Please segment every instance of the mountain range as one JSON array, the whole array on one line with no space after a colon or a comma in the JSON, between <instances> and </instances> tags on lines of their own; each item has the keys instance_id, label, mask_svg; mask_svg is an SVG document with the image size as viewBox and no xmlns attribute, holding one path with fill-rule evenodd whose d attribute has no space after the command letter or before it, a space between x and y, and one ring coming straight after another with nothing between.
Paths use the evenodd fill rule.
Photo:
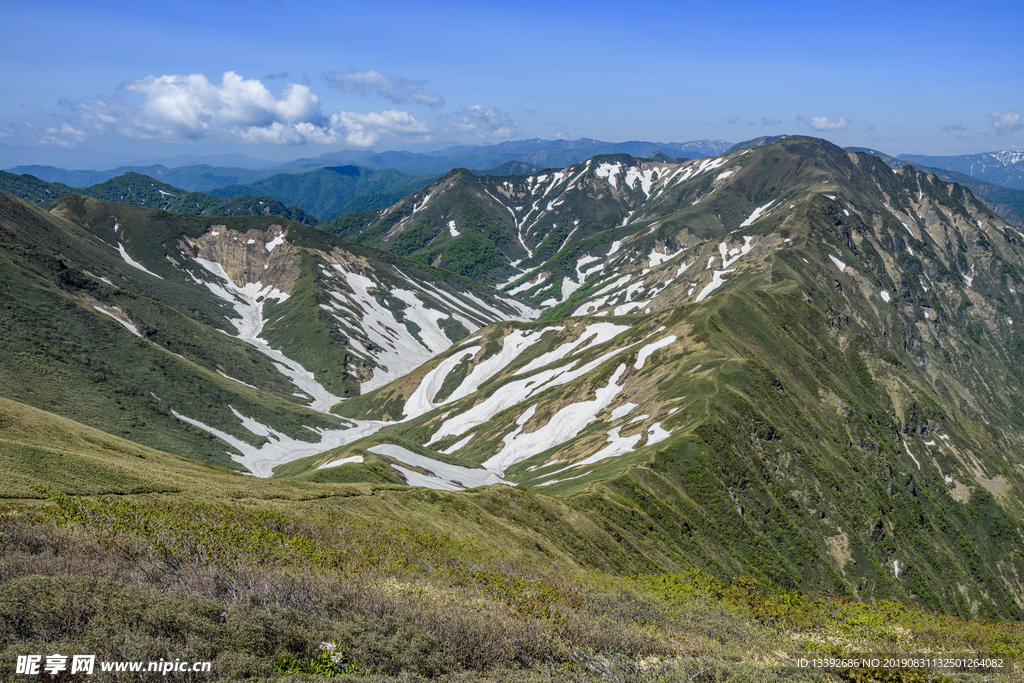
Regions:
<instances>
[{"instance_id":1,"label":"mountain range","mask_svg":"<svg viewBox=\"0 0 1024 683\"><path fill-rule=\"evenodd\" d=\"M37 498L39 484L76 494L174 495L174 467L231 491L240 472L271 479L258 489L312 496L382 494L374 515L414 508L440 530L460 505L479 505L457 528L482 535L500 517L523 552L610 572L700 572L724 578L745 575L781 590L826 590L853 600L896 600L967 618L1019 619L1024 595L1024 512L1017 492L1024 481L1024 335L1024 237L964 187L908 164L893 168L877 155L840 149L821 139L790 137L691 162L611 153L523 175L491 176L453 170L386 208L351 214L318 228L274 216L208 217L66 193L44 208L0 193L1 393L5 415L1 453L10 478L2 490L9 501ZM78 435L70 451L46 436L57 430Z\"/></svg>"},{"instance_id":2,"label":"mountain range","mask_svg":"<svg viewBox=\"0 0 1024 683\"><path fill-rule=\"evenodd\" d=\"M936 167L964 174L994 184L1024 191L1024 152L1016 149L996 152L969 155L949 156L934 156L907 154L899 154L898 158L923 166Z\"/></svg>"},{"instance_id":3,"label":"mountain range","mask_svg":"<svg viewBox=\"0 0 1024 683\"><path fill-rule=\"evenodd\" d=\"M269 197L240 194L224 199L199 192L188 192L138 173L127 172L104 182L84 188L76 188L55 182L47 182L29 174L17 175L0 170L0 189L32 204L47 206L62 196L73 194L140 206L145 206L194 215L228 216L247 215L276 215L310 225L319 224L320 220L297 206L285 204Z\"/></svg>"},{"instance_id":4,"label":"mountain range","mask_svg":"<svg viewBox=\"0 0 1024 683\"><path fill-rule=\"evenodd\" d=\"M454 168L489 169L514 160L541 166L568 165L601 153L626 153L645 157L658 151L677 157L699 157L720 152L730 146L729 142L706 140L677 143L630 142L614 143L587 139L550 141L537 139L478 146L456 146L429 153L400 151L384 152L344 150L282 163L269 162L236 155L224 155L205 157L183 155L158 163L111 166L103 170L87 169L70 170L49 165L5 164L13 174L30 174L47 181L59 182L76 187L87 187L128 172L140 173L191 191L206 191L227 185L252 183L278 173L298 173L331 166L356 165L373 170L392 169L408 175L441 175Z\"/></svg>"}]
</instances>

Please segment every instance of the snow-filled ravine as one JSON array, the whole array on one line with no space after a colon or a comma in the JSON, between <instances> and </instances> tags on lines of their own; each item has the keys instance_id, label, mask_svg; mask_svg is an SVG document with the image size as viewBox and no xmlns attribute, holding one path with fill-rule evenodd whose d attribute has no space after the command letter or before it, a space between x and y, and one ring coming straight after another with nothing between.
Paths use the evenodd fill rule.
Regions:
<instances>
[{"instance_id":1,"label":"snow-filled ravine","mask_svg":"<svg viewBox=\"0 0 1024 683\"><path fill-rule=\"evenodd\" d=\"M272 286L263 286L260 282L250 283L240 287L233 282L220 263L197 258L197 262L218 278L220 282L201 281L212 293L232 304L239 317L230 320L237 332L237 338L250 344L272 359L276 368L291 380L301 394L311 397L310 408L324 414L343 399L332 394L317 382L312 373L270 346L267 341L259 337L266 322L263 316L263 305L268 300L286 301L289 296ZM235 448L241 455L231 454L232 459L258 477L270 477L276 466L302 458L312 456L352 442L376 432L385 423L374 421L347 421L351 426L335 430L311 429L321 437L312 443L295 439L230 408L244 427L253 434L264 437L268 440L257 448L219 429L212 427L179 412L172 411L177 418L215 435Z\"/></svg>"},{"instance_id":2,"label":"snow-filled ravine","mask_svg":"<svg viewBox=\"0 0 1024 683\"><path fill-rule=\"evenodd\" d=\"M452 437L463 437L445 452L453 454L470 443L473 430L508 409L523 406L514 428L503 437L501 449L482 464L484 468L502 476L510 467L573 439L609 408L613 420L629 413L637 405L628 403L612 408L624 386L619 383L627 366L620 363L605 385L597 388L593 397L562 406L542 424L527 431L525 427L537 414L536 396L550 388L564 385L587 376L609 359L639 347L633 368L641 371L652 354L676 341L675 335L650 340L663 332L661 328L645 338L624 347L610 349L588 362L583 362L582 351L612 339L630 328L610 323L594 323L587 326L575 341L566 342L553 350L536 358L515 372L513 381L506 381L499 390L460 413L452 412L434 433L427 445ZM477 354L480 347L474 346L465 349L440 364L425 376L421 384L422 396L415 395L407 402L406 411L426 411L454 399L434 403L426 399L454 367ZM504 338L502 349L483 362L496 359L484 374L487 378L496 374L494 367L508 365L513 357L521 353L523 337L511 332ZM632 439L628 446L600 450L601 456L591 462L621 455L633 450L640 439ZM653 426L648 445L656 443L670 434L658 425ZM483 382L474 378L475 369L462 383L477 387ZM545 332L559 328L548 328L534 333L537 342Z\"/></svg>"},{"instance_id":3,"label":"snow-filled ravine","mask_svg":"<svg viewBox=\"0 0 1024 683\"><path fill-rule=\"evenodd\" d=\"M242 465L257 477L271 477L275 467L302 458L317 455L373 434L386 423L374 421L350 421L354 425L346 429L330 430L310 429L320 435L320 440L314 443L299 441L243 415L232 407L232 412L239 418L243 426L251 432L267 438L267 442L257 448L225 432L173 411L175 417L217 436L238 450L242 455L231 454L232 459Z\"/></svg>"},{"instance_id":4,"label":"snow-filled ravine","mask_svg":"<svg viewBox=\"0 0 1024 683\"><path fill-rule=\"evenodd\" d=\"M333 292L338 301L334 309L355 308L364 331L382 348L387 365L361 388L366 391L398 378L451 346L437 324L438 319L450 315L472 331L489 322L508 318L524 320L536 316L538 312L518 305L519 316L511 316L470 295L472 303L466 303L441 290L406 279L425 294L445 300L451 308L449 314L426 308L413 291L393 289L389 292L408 305L404 316L418 326L420 339L414 338L389 310L378 303L367 291L373 285L369 279L334 266L356 296L354 301ZM238 316L229 321L235 328L235 337L251 345L272 359L274 366L296 386L295 396L309 397L308 408L324 413L343 400L326 389L300 364L274 349L260 336L267 322L263 315L264 304L270 301L285 302L289 296L275 287L258 282L236 285L219 262L196 257L195 261L215 277L212 281L195 279L215 295L231 304ZM295 439L230 408L246 430L267 440L260 446L253 446L223 431L175 411L176 418L212 433L232 446L242 455L231 454L232 458L258 477L270 477L276 466L346 445L377 432L385 422L362 420L338 421L345 425L338 429L312 429L320 438L313 443ZM132 326L114 311L98 309L136 333ZM409 482L415 485L427 485L421 475L411 472ZM268 253L284 241L280 237L267 245ZM499 479L495 474L482 475ZM224 374L235 382L244 383Z\"/></svg>"},{"instance_id":5,"label":"snow-filled ravine","mask_svg":"<svg viewBox=\"0 0 1024 683\"><path fill-rule=\"evenodd\" d=\"M461 437L444 451L451 454L471 444L473 429L508 407L523 404L517 427L505 437L502 449L479 468L451 465L391 444L373 445L369 450L402 463L392 465L410 485L452 490L505 482L506 468L575 437L603 411L610 409L615 418L636 407L632 404L614 407L626 365L621 365L592 398L563 406L546 424L523 435L523 426L538 409L529 399L540 391L584 377L613 356L636 349L635 371L643 368L652 354L677 340L675 336L658 336L664 328L623 348L611 348L585 363L583 353L628 331L628 326L599 321L586 326L573 341L566 341L517 368L514 380L464 412L449 414L426 445L448 436ZM448 356L426 373L406 402L403 421L413 419L445 404L451 404L468 397L552 333L562 332L561 325L541 328L509 330L500 341L500 348L484 358L484 340L466 339L464 347ZM344 297L331 291L339 312L358 313L384 336L374 342L393 350L378 386L392 380L449 348L451 342L435 333L439 312L422 306L414 291L389 290L408 305L405 315L419 326L418 348L410 347L401 337L406 327L372 297L370 280L336 266L335 276L343 279L348 288ZM286 302L288 295L277 288L257 282L240 286L234 283L220 263L199 258L195 260L216 278L200 282L212 293L231 304L239 316L230 320L238 337L271 358L278 370L294 383L297 395L310 397L309 408L325 413L342 400L317 383L312 373L274 349L260 336L267 322L262 309L268 301ZM276 466L338 448L376 433L386 422L339 419L339 429L311 429L319 438L314 442L300 441L231 408L244 429L266 440L258 447L175 410L174 416L220 438L239 452L230 456L257 477L270 477ZM418 291L452 301L451 315L475 331L493 316L512 317L473 297L474 306L428 285L409 281ZM635 437L619 438L617 428L608 434L608 444L585 460L586 465L630 452L642 439ZM471 360L473 367L443 401L434 399L453 368ZM644 432L646 444L653 444L669 435L658 424ZM324 463L323 468L363 461L359 455Z\"/></svg>"},{"instance_id":6,"label":"snow-filled ravine","mask_svg":"<svg viewBox=\"0 0 1024 683\"><path fill-rule=\"evenodd\" d=\"M231 303L241 317L230 320L237 330L237 338L250 344L272 359L278 370L290 379L300 391L312 397L309 407L319 412L327 412L343 399L330 393L317 382L312 373L306 370L298 363L286 357L279 351L272 349L267 341L259 337L266 322L263 316L263 305L268 299L287 300L288 295L272 286L262 286L260 282L250 283L240 287L233 283L220 263L197 258L197 262L222 280L223 284L203 281L204 285L217 296Z\"/></svg>"}]
</instances>

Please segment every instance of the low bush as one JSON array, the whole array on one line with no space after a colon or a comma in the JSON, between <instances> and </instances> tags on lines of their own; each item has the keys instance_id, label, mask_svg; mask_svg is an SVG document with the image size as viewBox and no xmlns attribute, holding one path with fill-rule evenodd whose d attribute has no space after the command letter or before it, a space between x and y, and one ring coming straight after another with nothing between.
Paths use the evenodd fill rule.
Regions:
<instances>
[{"instance_id":1,"label":"low bush","mask_svg":"<svg viewBox=\"0 0 1024 683\"><path fill-rule=\"evenodd\" d=\"M780 592L745 578L726 584L700 573L632 578L595 574L567 577L485 553L472 543L404 528L387 528L346 520L304 517L227 505L134 503L121 500L73 498L56 494L43 510L0 516L0 659L6 667L22 654L93 654L105 661L191 660L213 662L213 674L171 672L170 680L222 680L499 681L681 681L839 680L840 673L796 668L798 655L887 647L941 647L1019 653L1024 637L1019 626L941 617L891 603L868 605L830 597ZM92 680L115 680L115 674L97 673Z\"/></svg>"}]
</instances>

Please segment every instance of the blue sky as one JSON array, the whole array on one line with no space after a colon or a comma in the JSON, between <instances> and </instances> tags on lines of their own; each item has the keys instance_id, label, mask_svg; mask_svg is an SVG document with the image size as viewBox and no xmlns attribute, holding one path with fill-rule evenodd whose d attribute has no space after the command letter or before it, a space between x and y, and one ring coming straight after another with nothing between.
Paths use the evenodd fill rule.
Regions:
<instances>
[{"instance_id":1,"label":"blue sky","mask_svg":"<svg viewBox=\"0 0 1024 683\"><path fill-rule=\"evenodd\" d=\"M10 3L5 7L0 144L19 147L20 163L36 163L60 156L118 153L144 157L235 152L280 160L316 155L339 148L428 150L453 143L482 144L535 137L678 142L708 138L738 141L769 134L807 134L893 153L960 154L1019 148L1024 144L1024 65L1019 34L1024 8L1019 2L799 2L647 3L601 2L433 3L393 2L364 3L251 0L247 2L99 2Z\"/></svg>"}]
</instances>

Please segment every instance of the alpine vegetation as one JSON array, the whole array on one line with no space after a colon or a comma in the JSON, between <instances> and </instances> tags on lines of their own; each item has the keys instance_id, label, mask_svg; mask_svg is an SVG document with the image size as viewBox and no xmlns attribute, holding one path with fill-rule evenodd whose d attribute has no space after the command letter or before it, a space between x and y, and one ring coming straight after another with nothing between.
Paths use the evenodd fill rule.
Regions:
<instances>
[{"instance_id":1,"label":"alpine vegetation","mask_svg":"<svg viewBox=\"0 0 1024 683\"><path fill-rule=\"evenodd\" d=\"M1022 654L1024 544L1020 490L1024 479L1024 236L964 187L922 170L806 137L791 136L694 160L606 153L567 166L502 176L454 169L386 207L349 213L316 228L281 217L187 215L68 193L43 208L0 193L1 455L12 479L2 488L15 513L5 522L4 609L18 627L0 641L11 654L47 641L77 650L101 641L98 616L48 641L14 601L15 592L70 594L90 580L88 613L122 623L118 605L156 596L192 659L207 651L224 677L411 675L459 680L917 680L914 672L800 671L797 656L881 652ZM147 611L109 652L180 656L148 635L162 616ZM63 570L54 558L64 553L82 558Z\"/></svg>"}]
</instances>

